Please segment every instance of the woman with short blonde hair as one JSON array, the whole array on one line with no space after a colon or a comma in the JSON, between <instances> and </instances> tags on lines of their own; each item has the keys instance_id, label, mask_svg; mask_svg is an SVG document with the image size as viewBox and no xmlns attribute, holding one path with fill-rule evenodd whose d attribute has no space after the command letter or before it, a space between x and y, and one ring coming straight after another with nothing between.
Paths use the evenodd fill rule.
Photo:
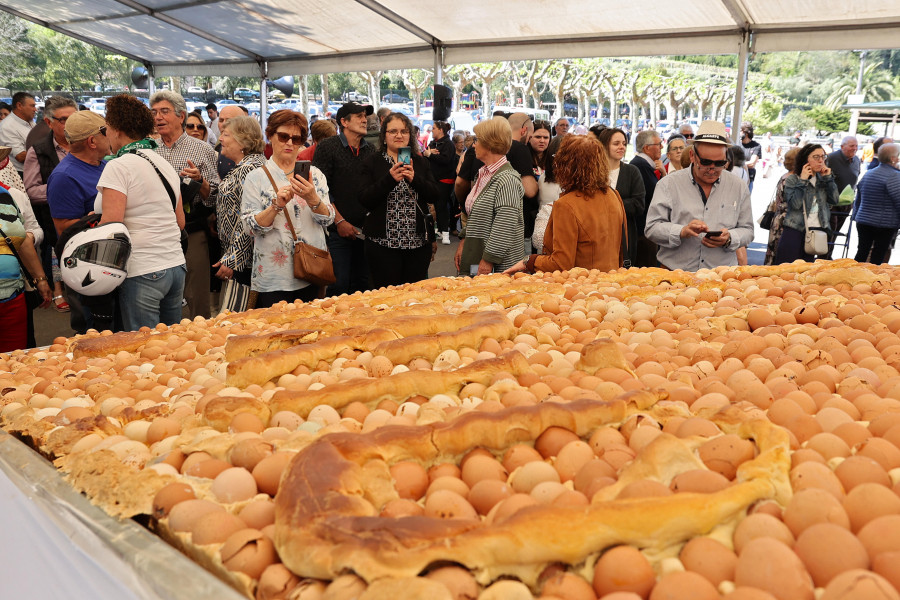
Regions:
<instances>
[{"instance_id":1,"label":"woman with short blonde hair","mask_svg":"<svg viewBox=\"0 0 900 600\"><path fill-rule=\"evenodd\" d=\"M479 123L474 126L475 135L478 142L482 148L496 155L506 155L510 150L512 143L512 132L508 120L502 117L493 117L492 119L486 120Z\"/></svg>"},{"instance_id":2,"label":"woman with short blonde hair","mask_svg":"<svg viewBox=\"0 0 900 600\"><path fill-rule=\"evenodd\" d=\"M258 120L249 116L241 116L228 119L222 127L227 128L234 139L240 146L244 155L257 154L263 154L265 147L265 143Z\"/></svg>"}]
</instances>

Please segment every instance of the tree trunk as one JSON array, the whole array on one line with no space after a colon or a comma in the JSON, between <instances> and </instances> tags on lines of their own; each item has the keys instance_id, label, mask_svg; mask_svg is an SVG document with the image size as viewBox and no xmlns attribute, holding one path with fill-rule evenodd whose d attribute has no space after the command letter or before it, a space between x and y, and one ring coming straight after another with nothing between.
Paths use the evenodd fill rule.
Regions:
<instances>
[{"instance_id":1,"label":"tree trunk","mask_svg":"<svg viewBox=\"0 0 900 600\"><path fill-rule=\"evenodd\" d=\"M482 82L482 97L481 97L483 116L485 120L491 118L492 109L491 108L491 102L490 89L492 81L484 80Z\"/></svg>"},{"instance_id":2,"label":"tree trunk","mask_svg":"<svg viewBox=\"0 0 900 600\"><path fill-rule=\"evenodd\" d=\"M328 74L326 73L321 74L322 94L323 110L323 114L328 112L329 97L328 84Z\"/></svg>"},{"instance_id":3,"label":"tree trunk","mask_svg":"<svg viewBox=\"0 0 900 600\"><path fill-rule=\"evenodd\" d=\"M310 114L309 108L308 91L308 75L303 74L299 78L298 89L301 101L301 111L305 116Z\"/></svg>"}]
</instances>

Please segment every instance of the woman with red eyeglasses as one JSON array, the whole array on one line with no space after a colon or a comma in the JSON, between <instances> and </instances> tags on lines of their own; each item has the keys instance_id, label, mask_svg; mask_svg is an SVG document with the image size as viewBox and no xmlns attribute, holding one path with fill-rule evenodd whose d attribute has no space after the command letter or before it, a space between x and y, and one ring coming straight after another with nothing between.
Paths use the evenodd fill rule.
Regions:
<instances>
[{"instance_id":1,"label":"woman with red eyeglasses","mask_svg":"<svg viewBox=\"0 0 900 600\"><path fill-rule=\"evenodd\" d=\"M266 134L272 145L273 153L263 166L251 172L244 182L241 206L241 218L254 239L251 291L257 294L255 308L267 307L283 300L290 302L295 300L310 301L319 296L319 288L309 282L295 278L293 272L294 239L291 230L291 225L299 240L321 249L326 249L325 227L334 222L335 212L330 202L326 178L317 167L310 166L309 179L298 177L294 172L296 157L307 138L308 128L306 116L284 108L275 112L268 119Z\"/></svg>"},{"instance_id":2,"label":"woman with red eyeglasses","mask_svg":"<svg viewBox=\"0 0 900 600\"><path fill-rule=\"evenodd\" d=\"M824 228L830 235L830 208L839 202L839 193L830 168L826 165L826 153L822 146L817 144L810 144L801 148L795 161L793 173L787 177L784 187L784 200L787 208L783 223L782 233L775 256L774 264L782 264L801 259L811 263L816 257L808 254L804 250L806 228Z\"/></svg>"}]
</instances>

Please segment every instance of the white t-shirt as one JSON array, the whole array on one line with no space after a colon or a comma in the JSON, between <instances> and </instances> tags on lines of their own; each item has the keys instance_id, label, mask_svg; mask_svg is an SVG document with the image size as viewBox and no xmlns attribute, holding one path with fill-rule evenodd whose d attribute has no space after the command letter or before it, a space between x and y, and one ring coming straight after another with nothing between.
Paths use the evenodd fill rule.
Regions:
<instances>
[{"instance_id":1,"label":"white t-shirt","mask_svg":"<svg viewBox=\"0 0 900 600\"><path fill-rule=\"evenodd\" d=\"M180 232L170 198L159 176L147 159L131 154L125 154L107 164L96 186L101 193L104 187L121 192L127 196L123 222L131 236L132 250L127 267L128 277L138 276L185 264L185 258L181 248ZM170 184L177 198L180 194L180 181L177 173L169 163L155 152L147 150L139 150L142 155L150 158ZM95 212L102 213L102 196L98 196L95 206Z\"/></svg>"}]
</instances>

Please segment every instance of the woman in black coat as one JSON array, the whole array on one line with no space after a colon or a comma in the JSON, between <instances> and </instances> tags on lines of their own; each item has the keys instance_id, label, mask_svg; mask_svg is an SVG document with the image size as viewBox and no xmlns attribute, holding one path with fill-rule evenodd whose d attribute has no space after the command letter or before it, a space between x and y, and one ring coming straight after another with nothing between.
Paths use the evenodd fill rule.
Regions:
<instances>
[{"instance_id":1,"label":"woman in black coat","mask_svg":"<svg viewBox=\"0 0 900 600\"><path fill-rule=\"evenodd\" d=\"M609 128L602 131L599 136L599 141L607 151L610 169L610 184L620 195L625 208L628 244L627 245L627 257L632 265L636 264L638 239L643 233L643 225L645 210L645 188L639 170L634 166L623 161L627 147L627 138L624 132L618 128Z\"/></svg>"},{"instance_id":2,"label":"woman in black coat","mask_svg":"<svg viewBox=\"0 0 900 600\"><path fill-rule=\"evenodd\" d=\"M435 206L437 221L437 229L441 232L442 244L450 245L449 232L449 205L454 188L458 159L455 146L449 134L450 128L449 123L442 121L435 121L432 133L433 138L424 152L424 156L428 158L434 178L438 185L440 196L435 202Z\"/></svg>"},{"instance_id":3,"label":"woman in black coat","mask_svg":"<svg viewBox=\"0 0 900 600\"><path fill-rule=\"evenodd\" d=\"M428 204L437 202L440 193L427 159L420 154L412 136L413 125L403 113L392 113L384 119L380 134L381 152L369 156L363 164L360 202L369 210L363 228L366 239L366 259L369 266L371 282L374 288L413 282L428 278L428 267L436 250L433 219L428 211ZM409 150L410 163L403 162L400 155Z\"/></svg>"}]
</instances>

